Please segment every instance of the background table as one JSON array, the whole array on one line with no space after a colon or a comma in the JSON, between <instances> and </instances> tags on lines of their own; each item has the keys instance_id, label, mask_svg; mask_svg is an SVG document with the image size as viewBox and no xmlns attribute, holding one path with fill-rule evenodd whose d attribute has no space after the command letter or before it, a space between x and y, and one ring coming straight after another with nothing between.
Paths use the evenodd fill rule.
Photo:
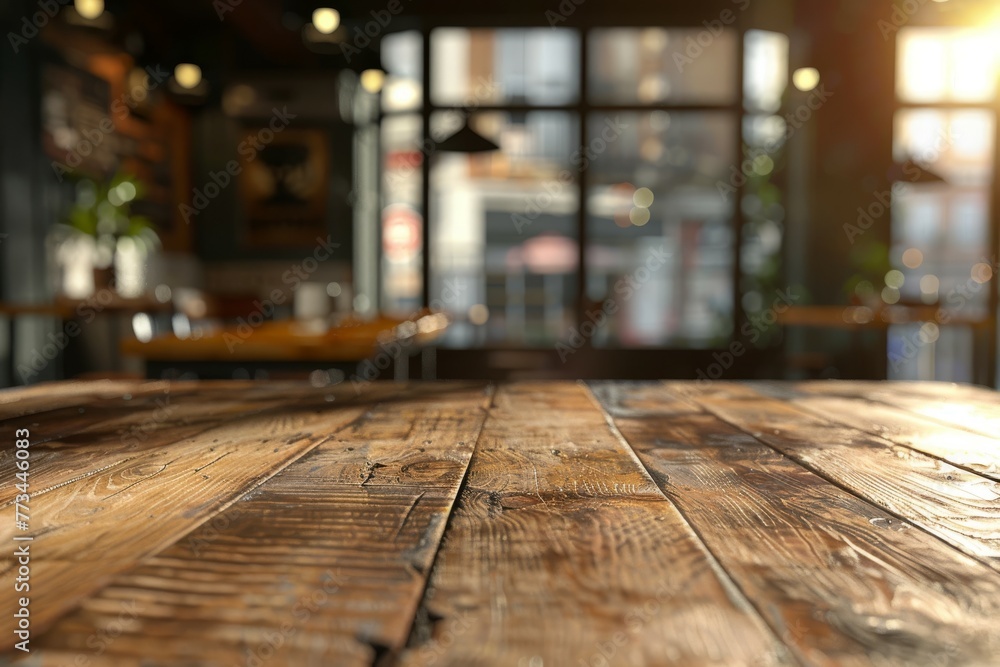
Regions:
<instances>
[{"instance_id":1,"label":"background table","mask_svg":"<svg viewBox=\"0 0 1000 667\"><path fill-rule=\"evenodd\" d=\"M61 383L0 393L0 432L5 440L0 491L8 509L0 528L2 540L31 535L31 655L12 652L15 560L5 549L0 616L4 619L1 661L62 665L497 665L516 667L603 665L996 665L1000 647L1000 395L986 390L951 385L884 383L517 383L498 387L464 383L343 385L321 390L285 383ZM31 529L25 534L14 529L14 432L22 427L31 430Z\"/></svg>"}]
</instances>

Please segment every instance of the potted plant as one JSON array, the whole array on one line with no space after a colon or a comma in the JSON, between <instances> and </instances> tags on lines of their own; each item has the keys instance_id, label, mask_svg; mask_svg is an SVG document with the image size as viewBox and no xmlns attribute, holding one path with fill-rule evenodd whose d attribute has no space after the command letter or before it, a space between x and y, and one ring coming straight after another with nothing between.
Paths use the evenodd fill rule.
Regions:
<instances>
[{"instance_id":1,"label":"potted plant","mask_svg":"<svg viewBox=\"0 0 1000 667\"><path fill-rule=\"evenodd\" d=\"M93 273L93 290L115 289L116 264L124 250L138 252L143 256L160 243L149 217L132 213L132 205L144 197L146 189L140 180L124 172L119 172L107 181L85 178L77 181L74 201L65 221L69 237L86 238L85 245L91 249ZM76 261L80 261L80 253L76 251Z\"/></svg>"}]
</instances>

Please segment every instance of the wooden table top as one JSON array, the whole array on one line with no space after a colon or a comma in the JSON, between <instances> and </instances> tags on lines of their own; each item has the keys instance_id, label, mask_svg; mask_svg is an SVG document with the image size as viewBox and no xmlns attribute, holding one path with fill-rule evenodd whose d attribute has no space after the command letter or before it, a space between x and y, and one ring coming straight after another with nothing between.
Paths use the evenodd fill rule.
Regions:
<instances>
[{"instance_id":1,"label":"wooden table top","mask_svg":"<svg viewBox=\"0 0 1000 667\"><path fill-rule=\"evenodd\" d=\"M929 323L971 326L975 328L986 328L990 321L987 316L973 313L962 312L962 308L949 308L936 305L888 305L878 308L872 308L865 306L835 306L819 305L817 306L790 306L780 313L775 313L776 321L783 326L796 326L841 329L884 329L894 325Z\"/></svg>"},{"instance_id":2,"label":"wooden table top","mask_svg":"<svg viewBox=\"0 0 1000 667\"><path fill-rule=\"evenodd\" d=\"M407 347L411 351L436 340L444 334L449 322L444 314L418 313L408 320L381 316L368 322L352 320L339 326L327 327L324 323L317 327L295 321L267 321L255 327L219 329L198 337L180 338L173 334L164 334L144 342L131 337L123 340L120 347L123 354L153 361L222 361L226 362L269 361L277 362L288 361L359 361L373 357L383 351L389 352Z\"/></svg>"},{"instance_id":3,"label":"wooden table top","mask_svg":"<svg viewBox=\"0 0 1000 667\"><path fill-rule=\"evenodd\" d=\"M1000 655L1000 394L982 389L932 383L654 383L372 384L321 389L278 383L137 383L104 381L51 384L0 392L4 503L1 662L72 666L167 665L429 665L531 667L643 665L998 665ZM17 430L29 430L29 530L15 528ZM30 599L30 654L13 649L20 594ZM14 593L21 566L30 568L30 592ZM29 545L29 566L12 552Z\"/></svg>"},{"instance_id":4,"label":"wooden table top","mask_svg":"<svg viewBox=\"0 0 1000 667\"><path fill-rule=\"evenodd\" d=\"M39 315L59 317L67 319L88 314L112 313L117 314L132 314L140 312L160 312L172 310L173 306L170 302L165 303L150 297L128 298L105 291L97 295L83 299L75 299L60 297L51 302L35 303L0 302L0 315L17 317L29 315Z\"/></svg>"}]
</instances>

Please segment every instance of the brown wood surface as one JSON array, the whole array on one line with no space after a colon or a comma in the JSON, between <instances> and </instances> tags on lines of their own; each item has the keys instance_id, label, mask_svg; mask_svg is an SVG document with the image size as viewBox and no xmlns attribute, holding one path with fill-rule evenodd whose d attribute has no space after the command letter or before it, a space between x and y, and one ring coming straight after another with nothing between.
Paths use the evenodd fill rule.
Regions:
<instances>
[{"instance_id":1,"label":"brown wood surface","mask_svg":"<svg viewBox=\"0 0 1000 667\"><path fill-rule=\"evenodd\" d=\"M141 629L154 625L162 647L156 658L167 664L241 664L249 652L263 662L286 665L326 665L334 654L338 664L370 665L381 654L402 649L449 513L482 426L488 397L483 387L461 386L458 392L429 391L400 405L390 399L379 403L303 457L186 537L136 569L113 578L107 587L58 624L46 638L45 648L67 656L86 650L91 629L113 621L124 603L135 609L132 631L123 632L102 656L106 664L139 664L147 654L147 638Z\"/></svg>"},{"instance_id":2,"label":"brown wood surface","mask_svg":"<svg viewBox=\"0 0 1000 667\"><path fill-rule=\"evenodd\" d=\"M827 394L852 398L862 398L906 410L949 426L991 437L1000 437L1000 394L973 386L923 382L902 382L884 386L877 383L839 383L808 383L795 386L796 390L809 394Z\"/></svg>"},{"instance_id":3,"label":"brown wood surface","mask_svg":"<svg viewBox=\"0 0 1000 667\"><path fill-rule=\"evenodd\" d=\"M816 416L786 401L773 398L744 384L720 383L692 385L667 384L676 391L692 398L715 415L749 433L818 474L885 509L1000 570L1000 483L886 439Z\"/></svg>"},{"instance_id":4,"label":"brown wood surface","mask_svg":"<svg viewBox=\"0 0 1000 667\"><path fill-rule=\"evenodd\" d=\"M953 425L944 424L937 420L878 402L837 397L792 396L788 398L795 407L801 407L818 416L836 421L941 459L955 465L990 478L1000 482L1000 439L960 429Z\"/></svg>"},{"instance_id":5,"label":"brown wood surface","mask_svg":"<svg viewBox=\"0 0 1000 667\"><path fill-rule=\"evenodd\" d=\"M987 390L934 383L509 383L366 384L316 388L289 383L74 382L0 392L0 501L7 513L0 534L10 547L0 558L1 665L307 665L597 667L610 665L995 665L1000 654L1000 429L1000 396ZM31 541L31 654L13 651L15 535ZM14 530L14 432L31 430L30 532Z\"/></svg>"},{"instance_id":6,"label":"brown wood surface","mask_svg":"<svg viewBox=\"0 0 1000 667\"><path fill-rule=\"evenodd\" d=\"M623 434L667 495L678 505L719 562L804 663L822 665L918 664L928 658L982 665L994 664L1000 642L1000 574L899 521L896 517L813 474L789 458L690 402L656 388L601 385L595 389ZM640 411L633 406L643 397L655 397Z\"/></svg>"},{"instance_id":7,"label":"brown wood surface","mask_svg":"<svg viewBox=\"0 0 1000 667\"><path fill-rule=\"evenodd\" d=\"M662 494L626 444L615 436L584 385L521 384L499 389L446 540L438 556L425 605L429 618L438 619L430 628L418 628L420 637L402 661L406 665L587 665L611 657L616 664L714 665L719 664L790 665L782 644L721 572L672 504Z\"/></svg>"}]
</instances>

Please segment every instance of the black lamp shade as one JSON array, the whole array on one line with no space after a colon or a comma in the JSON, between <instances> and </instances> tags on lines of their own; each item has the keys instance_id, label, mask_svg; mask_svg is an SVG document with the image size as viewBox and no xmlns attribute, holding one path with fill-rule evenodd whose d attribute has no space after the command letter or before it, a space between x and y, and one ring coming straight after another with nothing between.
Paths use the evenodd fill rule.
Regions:
<instances>
[{"instance_id":1,"label":"black lamp shade","mask_svg":"<svg viewBox=\"0 0 1000 667\"><path fill-rule=\"evenodd\" d=\"M901 162L894 163L889 172L889 178L890 182L929 183L946 183L947 181L943 176L929 169L911 158Z\"/></svg>"},{"instance_id":2,"label":"black lamp shade","mask_svg":"<svg viewBox=\"0 0 1000 667\"><path fill-rule=\"evenodd\" d=\"M499 150L499 146L491 140L481 135L471 128L466 120L460 129L448 137L437 143L437 148L442 151L471 153L482 152L489 152Z\"/></svg>"}]
</instances>

